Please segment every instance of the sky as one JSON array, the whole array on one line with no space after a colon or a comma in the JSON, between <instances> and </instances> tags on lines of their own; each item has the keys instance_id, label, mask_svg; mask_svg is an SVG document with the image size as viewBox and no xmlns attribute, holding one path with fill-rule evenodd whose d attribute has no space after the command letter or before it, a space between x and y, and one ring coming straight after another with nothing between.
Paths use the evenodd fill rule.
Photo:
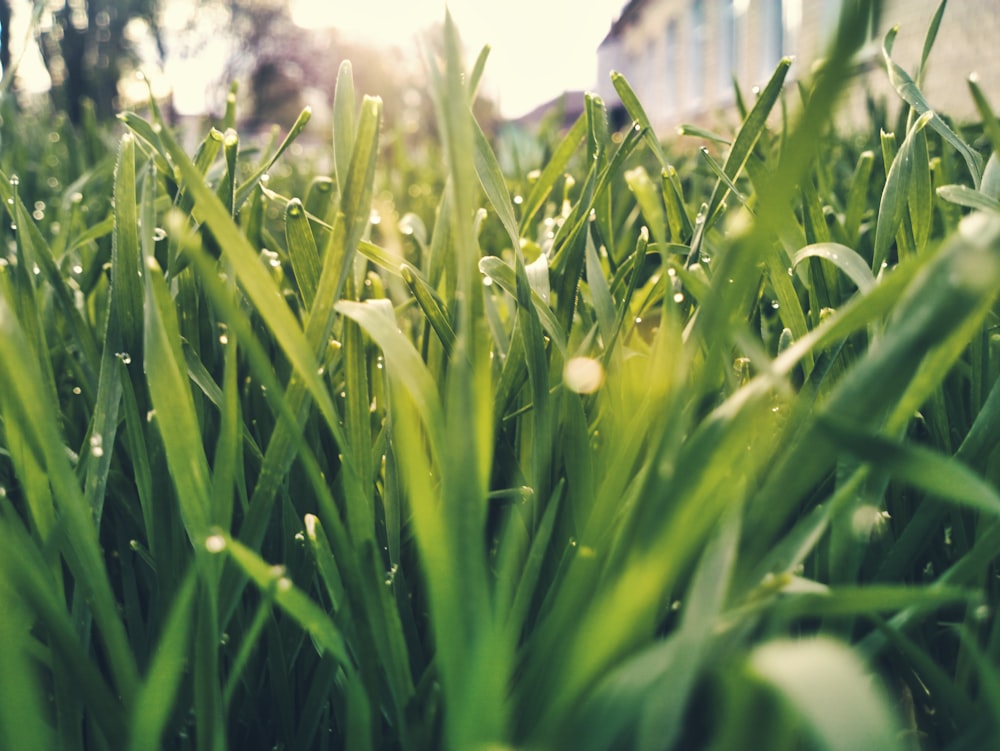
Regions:
<instances>
[{"instance_id":1,"label":"sky","mask_svg":"<svg viewBox=\"0 0 1000 751\"><path fill-rule=\"evenodd\" d=\"M593 90L597 83L596 50L627 0L449 0L330 0L291 0L293 19L298 25L316 27L330 26L376 41L405 45L417 31L443 19L448 6L470 57L474 58L486 43L491 47L483 92L498 102L503 116L516 117L568 90Z\"/></svg>"},{"instance_id":2,"label":"sky","mask_svg":"<svg viewBox=\"0 0 1000 751\"><path fill-rule=\"evenodd\" d=\"M484 45L492 47L481 92L498 103L502 115L515 118L568 90L593 90L597 84L597 48L627 0L289 0L293 21L304 28L333 28L362 40L396 46L410 45L421 31L444 20L446 4L457 26L471 64ZM219 37L204 47L201 59L179 56L167 61L166 73L178 111L193 114L211 109L206 72L220 67L227 50ZM179 30L191 16L197 0L163 0L162 26L169 31L174 24ZM29 89L47 88L47 77L36 49L21 60L20 74ZM16 43L29 39L29 0L14 0L15 21L13 28ZM202 5L196 13L210 32L221 20Z\"/></svg>"}]
</instances>

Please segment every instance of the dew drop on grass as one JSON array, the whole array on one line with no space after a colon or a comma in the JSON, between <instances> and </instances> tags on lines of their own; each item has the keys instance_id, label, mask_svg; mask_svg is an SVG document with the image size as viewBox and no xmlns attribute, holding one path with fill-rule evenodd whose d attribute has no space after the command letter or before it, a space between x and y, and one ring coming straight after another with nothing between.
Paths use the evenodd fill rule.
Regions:
<instances>
[{"instance_id":1,"label":"dew drop on grass","mask_svg":"<svg viewBox=\"0 0 1000 751\"><path fill-rule=\"evenodd\" d=\"M487 287L489 287L493 285L493 280L490 276L486 275L483 279L483 285Z\"/></svg>"},{"instance_id":2,"label":"dew drop on grass","mask_svg":"<svg viewBox=\"0 0 1000 751\"><path fill-rule=\"evenodd\" d=\"M104 453L102 436L99 434L95 434L90 437L89 442L92 455L96 458L102 457Z\"/></svg>"},{"instance_id":3,"label":"dew drop on grass","mask_svg":"<svg viewBox=\"0 0 1000 751\"><path fill-rule=\"evenodd\" d=\"M394 564L386 571L386 575L384 581L385 585L390 586L393 584L396 575L398 571L398 564Z\"/></svg>"},{"instance_id":4,"label":"dew drop on grass","mask_svg":"<svg viewBox=\"0 0 1000 751\"><path fill-rule=\"evenodd\" d=\"M12 187L18 187L20 182L18 175L12 174L9 179L9 182Z\"/></svg>"},{"instance_id":5,"label":"dew drop on grass","mask_svg":"<svg viewBox=\"0 0 1000 751\"><path fill-rule=\"evenodd\" d=\"M524 198L520 195L515 195L512 200L515 205L522 205L524 200Z\"/></svg>"},{"instance_id":6,"label":"dew drop on grass","mask_svg":"<svg viewBox=\"0 0 1000 751\"><path fill-rule=\"evenodd\" d=\"M635 324L638 325L642 323L642 318L640 317L636 317L634 320Z\"/></svg>"},{"instance_id":7,"label":"dew drop on grass","mask_svg":"<svg viewBox=\"0 0 1000 751\"><path fill-rule=\"evenodd\" d=\"M166 230L161 227L156 227L153 231L152 237L155 242L159 242L167 238L167 234Z\"/></svg>"},{"instance_id":8,"label":"dew drop on grass","mask_svg":"<svg viewBox=\"0 0 1000 751\"><path fill-rule=\"evenodd\" d=\"M220 334L219 339L220 344L225 345L227 345L229 341L228 336L225 334Z\"/></svg>"},{"instance_id":9,"label":"dew drop on grass","mask_svg":"<svg viewBox=\"0 0 1000 751\"><path fill-rule=\"evenodd\" d=\"M775 310L779 309L780 305L779 301L777 300L772 300L770 304L770 307Z\"/></svg>"},{"instance_id":10,"label":"dew drop on grass","mask_svg":"<svg viewBox=\"0 0 1000 751\"><path fill-rule=\"evenodd\" d=\"M123 364L127 366L131 364L132 360L131 355L127 352L118 352L114 354Z\"/></svg>"},{"instance_id":11,"label":"dew drop on grass","mask_svg":"<svg viewBox=\"0 0 1000 751\"><path fill-rule=\"evenodd\" d=\"M575 357L566 362L563 375L566 386L575 393L586 394L593 393L599 389L604 379L604 369L598 360L587 357Z\"/></svg>"},{"instance_id":12,"label":"dew drop on grass","mask_svg":"<svg viewBox=\"0 0 1000 751\"><path fill-rule=\"evenodd\" d=\"M681 292L676 292L673 296L673 301L678 304L684 302L684 294Z\"/></svg>"},{"instance_id":13,"label":"dew drop on grass","mask_svg":"<svg viewBox=\"0 0 1000 751\"><path fill-rule=\"evenodd\" d=\"M223 552L226 547L226 540L222 535L214 534L207 537L204 542L205 549L210 553L215 554Z\"/></svg>"},{"instance_id":14,"label":"dew drop on grass","mask_svg":"<svg viewBox=\"0 0 1000 751\"><path fill-rule=\"evenodd\" d=\"M73 386L72 393L77 396L78 396L82 394L82 389L78 386L74 387Z\"/></svg>"}]
</instances>

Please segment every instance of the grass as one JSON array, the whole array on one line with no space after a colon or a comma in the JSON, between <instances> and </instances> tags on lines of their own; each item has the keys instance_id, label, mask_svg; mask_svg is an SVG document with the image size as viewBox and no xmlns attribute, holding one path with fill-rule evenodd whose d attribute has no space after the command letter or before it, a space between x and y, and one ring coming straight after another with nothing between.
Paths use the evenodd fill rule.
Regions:
<instances>
[{"instance_id":1,"label":"grass","mask_svg":"<svg viewBox=\"0 0 1000 751\"><path fill-rule=\"evenodd\" d=\"M931 110L885 39L886 68L905 105L899 129L876 140L838 137L829 127L866 7L850 5L827 60L797 94L785 90L786 60L742 117L737 133L690 158L665 151L623 76L613 81L635 127L611 134L603 101L589 94L582 117L546 149L550 159L532 176L506 173L470 113L485 54L466 73L451 22L427 65L438 111L440 170L396 156L390 173L381 168L380 100L355 96L349 64L340 68L330 175L280 169L309 112L283 141L255 151L241 142L232 108L189 156L151 103L148 118L129 112L114 143L93 123L78 132L4 112L0 191L10 221L0 268L0 511L0 748L400 748L981 748L996 734L1000 707L1000 642L994 563L1000 535L997 292L1000 288L1000 128L979 87L969 84L984 123L964 132ZM429 176L428 190L407 191L372 224L383 187Z\"/></svg>"}]
</instances>

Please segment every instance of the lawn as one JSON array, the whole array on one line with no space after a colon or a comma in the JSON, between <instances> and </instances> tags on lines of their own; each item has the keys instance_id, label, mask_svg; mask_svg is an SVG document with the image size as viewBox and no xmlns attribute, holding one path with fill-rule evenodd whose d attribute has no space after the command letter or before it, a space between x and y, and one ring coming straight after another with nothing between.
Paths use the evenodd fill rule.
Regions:
<instances>
[{"instance_id":1,"label":"lawn","mask_svg":"<svg viewBox=\"0 0 1000 751\"><path fill-rule=\"evenodd\" d=\"M3 108L0 192L8 217L0 235L0 749L939 749L986 749L1000 733L1000 631L996 560L1000 547L1000 124L975 81L967 83L982 122L961 125L932 110L885 38L882 61L900 99L899 120L848 134L832 126L864 19L848 14L812 78L789 86L787 59L752 101L738 95L739 126L700 150L661 144L625 78L613 79L632 126L611 132L605 103L592 94L574 125L536 134L545 163L526 174L504 169L470 112L487 54L465 67L451 20L427 65L439 136L413 157L388 141L379 98L356 95L350 63L340 67L330 139L320 155L293 149L311 114L307 110L284 138L262 145L240 137L234 106L189 154L155 106L121 115L118 129Z\"/></svg>"}]
</instances>

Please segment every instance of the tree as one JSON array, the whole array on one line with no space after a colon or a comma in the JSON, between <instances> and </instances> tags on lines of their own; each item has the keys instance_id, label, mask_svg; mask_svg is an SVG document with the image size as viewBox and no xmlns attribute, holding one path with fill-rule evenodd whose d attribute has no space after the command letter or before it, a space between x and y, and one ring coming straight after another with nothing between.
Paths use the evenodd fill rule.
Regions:
<instances>
[{"instance_id":1,"label":"tree","mask_svg":"<svg viewBox=\"0 0 1000 751\"><path fill-rule=\"evenodd\" d=\"M11 10L9 0L0 0L0 68L3 76L7 76L10 71L11 58L10 43L10 32Z\"/></svg>"},{"instance_id":2,"label":"tree","mask_svg":"<svg viewBox=\"0 0 1000 751\"><path fill-rule=\"evenodd\" d=\"M140 30L147 29L155 41L158 53L163 58L163 45L157 21L160 0L63 0L50 4L39 28L39 46L52 83L51 95L56 106L66 111L71 121L77 124L81 117L83 100L90 99L99 118L111 118L115 114L119 79L134 69L138 61L137 43Z\"/></svg>"}]
</instances>

